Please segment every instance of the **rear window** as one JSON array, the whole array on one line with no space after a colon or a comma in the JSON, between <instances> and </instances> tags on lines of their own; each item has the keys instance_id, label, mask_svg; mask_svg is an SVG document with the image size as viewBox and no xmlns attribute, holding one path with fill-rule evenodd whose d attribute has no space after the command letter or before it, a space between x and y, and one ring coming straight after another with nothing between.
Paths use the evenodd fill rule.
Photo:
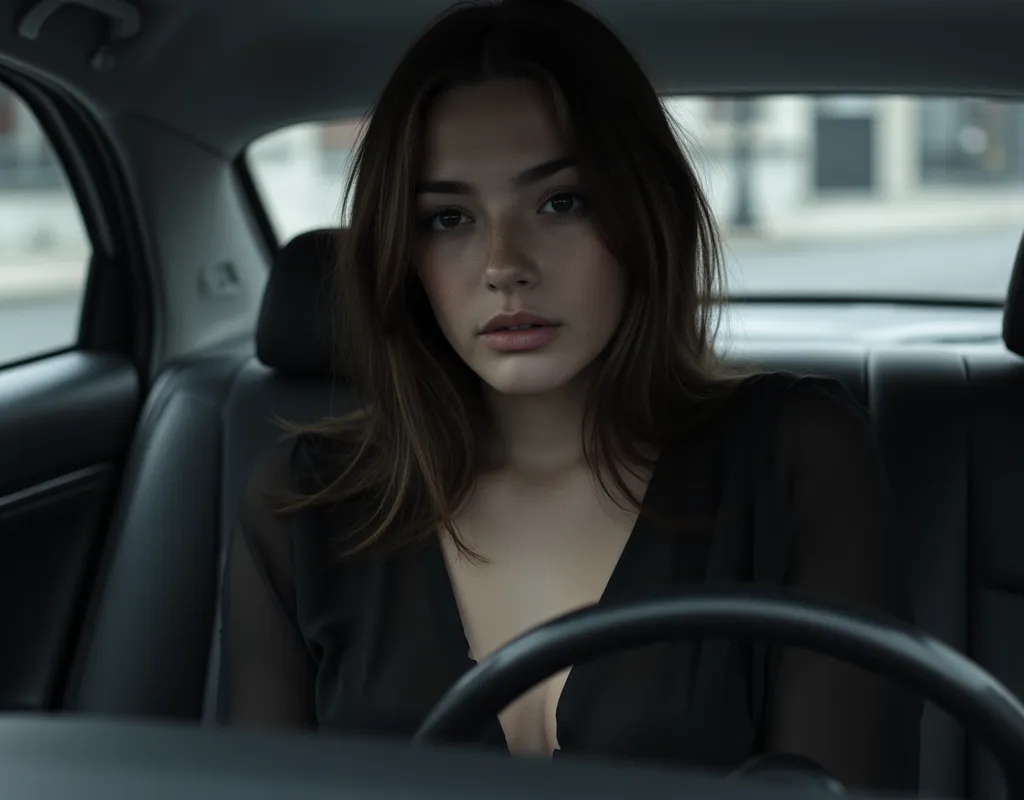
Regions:
<instances>
[{"instance_id":1,"label":"rear window","mask_svg":"<svg viewBox=\"0 0 1024 800\"><path fill-rule=\"evenodd\" d=\"M796 298L901 299L997 303L1003 300L1024 222L1024 104L980 99L864 95L798 96L773 95L750 98L666 97L666 108L682 127L684 145L695 162L725 238L732 295L753 298ZM249 148L246 159L269 217L282 242L309 228L336 225L341 218L341 195L359 125L357 118L297 125L264 136Z\"/></svg>"}]
</instances>

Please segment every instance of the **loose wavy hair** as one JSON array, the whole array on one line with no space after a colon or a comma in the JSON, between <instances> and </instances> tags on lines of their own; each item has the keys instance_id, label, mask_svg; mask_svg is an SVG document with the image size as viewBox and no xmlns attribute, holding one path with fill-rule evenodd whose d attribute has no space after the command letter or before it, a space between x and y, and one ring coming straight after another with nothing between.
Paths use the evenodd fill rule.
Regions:
<instances>
[{"instance_id":1,"label":"loose wavy hair","mask_svg":"<svg viewBox=\"0 0 1024 800\"><path fill-rule=\"evenodd\" d=\"M432 23L406 51L363 126L345 194L352 220L341 238L334 280L340 362L362 399L358 414L323 420L299 431L327 444L334 457L314 487L290 503L293 509L358 502L366 511L356 529L344 532L343 554L378 545L395 550L447 531L465 553L454 519L472 493L489 421L478 377L462 362L440 332L414 267L418 231L415 188L422 164L425 120L436 98L450 88L501 77L534 80L550 95L564 139L578 167L594 225L626 275L627 297L621 324L594 366L581 434L585 456L610 499L641 509L641 500L628 489L625 471L654 465L647 454L700 424L739 384L740 376L726 371L713 350L717 306L723 295L723 259L711 210L673 123L637 60L602 21L569 0L503 0L457 4Z\"/></svg>"}]
</instances>

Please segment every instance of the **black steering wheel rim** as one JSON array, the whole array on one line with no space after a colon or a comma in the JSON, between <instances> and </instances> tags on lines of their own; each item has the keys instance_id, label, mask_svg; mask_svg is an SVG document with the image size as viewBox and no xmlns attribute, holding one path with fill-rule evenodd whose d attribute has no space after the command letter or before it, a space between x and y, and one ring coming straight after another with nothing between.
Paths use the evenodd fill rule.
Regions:
<instances>
[{"instance_id":1,"label":"black steering wheel rim","mask_svg":"<svg viewBox=\"0 0 1024 800\"><path fill-rule=\"evenodd\" d=\"M568 614L522 634L468 671L437 703L412 738L416 743L442 743L462 740L522 694L558 672L601 655L667 640L707 636L745 638L783 646L796 646L838 658L904 683L954 716L994 754L1005 775L1010 800L1024 800L1024 706L1004 685L974 662L927 633L885 615L860 612L793 593L744 587L733 589L703 589L649 599L602 603Z\"/></svg>"}]
</instances>

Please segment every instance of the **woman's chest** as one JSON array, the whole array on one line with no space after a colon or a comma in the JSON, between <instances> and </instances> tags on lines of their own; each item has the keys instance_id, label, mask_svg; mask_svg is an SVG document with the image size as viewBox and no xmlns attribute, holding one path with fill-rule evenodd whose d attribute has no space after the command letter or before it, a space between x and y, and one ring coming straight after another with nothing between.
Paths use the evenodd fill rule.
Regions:
<instances>
[{"instance_id":1,"label":"woman's chest","mask_svg":"<svg viewBox=\"0 0 1024 800\"><path fill-rule=\"evenodd\" d=\"M479 558L471 558L459 551L451 537L441 538L446 567L470 657L478 662L526 631L562 615L600 601L624 553L638 514L625 503L618 506L589 480L568 480L560 484L533 486L504 482L483 483L455 522L462 541ZM559 701L569 675L568 670L543 683L501 713L500 720L512 752L547 755L558 747L556 719Z\"/></svg>"},{"instance_id":2,"label":"woman's chest","mask_svg":"<svg viewBox=\"0 0 1024 800\"><path fill-rule=\"evenodd\" d=\"M318 712L322 723L347 716L345 708L362 707L371 718L378 710L408 719L408 733L466 669L525 631L562 614L607 598L698 584L710 579L748 580L748 559L731 557L751 550L744 532L733 523L748 515L721 514L716 498L697 491L703 502L693 504L693 492L665 491L664 485L655 488L684 502L654 503L655 507L685 511L683 517L698 524L672 531L642 521L634 530L635 515L608 513L608 506L571 503L565 492L513 497L469 505L457 520L459 532L480 559L468 558L443 539L412 557L385 561L363 585L355 615L346 626L354 634L340 651L325 627L320 636L341 661L328 657L320 663ZM746 745L714 743L718 717L740 717L739 726L748 725L749 653L736 662L734 647L679 641L605 658L552 677L502 712L480 739L498 745L503 739L513 753L547 755L556 748L579 752L616 752L634 749L657 750L641 733L653 725L660 731L655 738L675 753L706 746L724 753ZM693 741L684 733L695 725L702 731ZM693 707L694 693L703 700Z\"/></svg>"}]
</instances>

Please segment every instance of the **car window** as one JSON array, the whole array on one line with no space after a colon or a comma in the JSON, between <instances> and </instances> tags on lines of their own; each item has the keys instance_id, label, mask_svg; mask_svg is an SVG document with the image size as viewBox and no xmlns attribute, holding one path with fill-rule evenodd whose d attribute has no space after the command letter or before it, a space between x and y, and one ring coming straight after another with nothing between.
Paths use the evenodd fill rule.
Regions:
<instances>
[{"instance_id":1,"label":"car window","mask_svg":"<svg viewBox=\"0 0 1024 800\"><path fill-rule=\"evenodd\" d=\"M91 247L83 220L60 163L46 135L26 104L12 91L0 84L0 366L67 348L76 344Z\"/></svg>"},{"instance_id":2,"label":"car window","mask_svg":"<svg viewBox=\"0 0 1024 800\"><path fill-rule=\"evenodd\" d=\"M341 218L344 188L362 118L351 118L328 122L295 125L267 135L252 144L246 154L249 170L268 216L280 239L285 242L299 233L313 228L336 226Z\"/></svg>"},{"instance_id":3,"label":"car window","mask_svg":"<svg viewBox=\"0 0 1024 800\"><path fill-rule=\"evenodd\" d=\"M789 96L776 95L748 98L666 97L666 108L680 126L681 139L696 164L726 241L731 293L740 297L956 300L997 304L1003 300L1024 220L1024 104L983 99L870 95ZM358 125L352 119L299 125L269 134L253 144L246 158L267 212L282 241L312 227L338 224L343 183Z\"/></svg>"}]
</instances>

